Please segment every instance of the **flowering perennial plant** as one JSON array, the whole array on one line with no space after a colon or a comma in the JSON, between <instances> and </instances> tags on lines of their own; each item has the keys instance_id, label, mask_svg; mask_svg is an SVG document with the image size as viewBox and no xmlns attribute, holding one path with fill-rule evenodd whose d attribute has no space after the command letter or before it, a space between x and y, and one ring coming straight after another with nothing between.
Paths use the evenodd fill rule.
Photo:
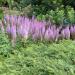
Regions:
<instances>
[{"instance_id":1,"label":"flowering perennial plant","mask_svg":"<svg viewBox=\"0 0 75 75\"><path fill-rule=\"evenodd\" d=\"M4 22L0 21L0 27L2 32L6 32L8 35L9 36L10 36L12 44L15 44L17 36L18 37L20 37L27 40L29 38L33 39L34 40L39 40L44 41L42 40L53 42L53 41L57 41L61 38L62 39L75 39L75 26L67 26L63 28L63 26L57 27L55 26L57 25L51 25L51 23L49 24L45 21L39 21L33 17L31 18L33 19L26 18L28 17L20 16L6 15L5 16L3 21Z\"/></svg>"}]
</instances>

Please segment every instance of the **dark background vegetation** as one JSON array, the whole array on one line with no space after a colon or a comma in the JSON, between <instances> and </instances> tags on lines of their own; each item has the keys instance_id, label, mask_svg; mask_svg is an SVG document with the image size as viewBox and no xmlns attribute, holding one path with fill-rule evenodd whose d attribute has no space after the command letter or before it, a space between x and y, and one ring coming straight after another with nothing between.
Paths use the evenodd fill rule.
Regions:
<instances>
[{"instance_id":1,"label":"dark background vegetation","mask_svg":"<svg viewBox=\"0 0 75 75\"><path fill-rule=\"evenodd\" d=\"M15 10L22 11L24 16L25 15L27 15L24 13L27 13L28 16L32 16L33 15L37 16L37 17L39 20L50 19L51 22L57 24L74 24L75 22L74 17L75 19L75 1L73 0L0 0L0 6L3 7L9 7L11 9L17 9Z\"/></svg>"}]
</instances>

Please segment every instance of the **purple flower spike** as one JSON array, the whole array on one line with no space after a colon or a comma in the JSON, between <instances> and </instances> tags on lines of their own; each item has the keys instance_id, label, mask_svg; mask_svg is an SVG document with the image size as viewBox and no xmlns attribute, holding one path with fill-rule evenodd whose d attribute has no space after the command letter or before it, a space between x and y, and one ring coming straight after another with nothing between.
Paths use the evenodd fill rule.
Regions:
<instances>
[{"instance_id":1,"label":"purple flower spike","mask_svg":"<svg viewBox=\"0 0 75 75\"><path fill-rule=\"evenodd\" d=\"M69 27L67 27L61 31L62 38L65 39L70 39L70 32Z\"/></svg>"},{"instance_id":2,"label":"purple flower spike","mask_svg":"<svg viewBox=\"0 0 75 75\"><path fill-rule=\"evenodd\" d=\"M72 25L70 28L71 39L75 39L75 26L73 27Z\"/></svg>"},{"instance_id":3,"label":"purple flower spike","mask_svg":"<svg viewBox=\"0 0 75 75\"><path fill-rule=\"evenodd\" d=\"M54 41L54 36L53 31L49 28L48 28L45 33L45 37L44 35L45 40L53 42L51 41Z\"/></svg>"},{"instance_id":4,"label":"purple flower spike","mask_svg":"<svg viewBox=\"0 0 75 75\"><path fill-rule=\"evenodd\" d=\"M66 39L70 39L70 32L69 27L66 27L65 32L65 37Z\"/></svg>"},{"instance_id":5,"label":"purple flower spike","mask_svg":"<svg viewBox=\"0 0 75 75\"><path fill-rule=\"evenodd\" d=\"M44 40L52 42L54 41L58 41L60 39L71 39L69 38L75 39L75 26L71 26L71 27L68 26L64 28L63 26L57 27L55 26L57 25L54 25L49 22L47 22L43 20L44 21L38 21L33 15L32 19L27 18L29 17L21 16L15 16L11 15L10 17L10 15L6 15L4 18L4 23L0 22L0 26L3 33L4 31L4 27L5 29L9 36L10 34L11 38L12 44L14 44L16 40L16 37L20 37L25 39L32 38L34 40L38 40L38 39L42 41ZM6 25L5 27L3 26Z\"/></svg>"}]
</instances>

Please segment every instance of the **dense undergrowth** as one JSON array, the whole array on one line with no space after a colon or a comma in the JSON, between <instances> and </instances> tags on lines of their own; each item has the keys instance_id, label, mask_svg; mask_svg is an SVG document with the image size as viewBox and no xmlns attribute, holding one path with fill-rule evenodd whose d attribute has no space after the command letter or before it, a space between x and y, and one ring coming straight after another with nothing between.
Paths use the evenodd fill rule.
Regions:
<instances>
[{"instance_id":1,"label":"dense undergrowth","mask_svg":"<svg viewBox=\"0 0 75 75\"><path fill-rule=\"evenodd\" d=\"M18 43L18 40L15 48L11 47L8 39L6 37L6 40L3 36L5 36L4 34L2 37L2 34L0 34L0 75L75 75L75 42L74 42L71 40L63 40L56 43L40 42L41 41L36 42L30 41L31 40L25 42L23 41L19 41Z\"/></svg>"}]
</instances>

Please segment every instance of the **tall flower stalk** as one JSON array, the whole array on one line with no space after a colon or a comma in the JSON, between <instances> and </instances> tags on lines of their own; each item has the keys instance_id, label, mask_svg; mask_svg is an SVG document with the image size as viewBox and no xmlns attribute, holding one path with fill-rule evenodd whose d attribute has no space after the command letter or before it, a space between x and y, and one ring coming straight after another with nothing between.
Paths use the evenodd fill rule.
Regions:
<instances>
[{"instance_id":1,"label":"tall flower stalk","mask_svg":"<svg viewBox=\"0 0 75 75\"><path fill-rule=\"evenodd\" d=\"M45 41L43 40L53 42L54 41L58 41L60 38L61 36L61 39L72 39L70 38L75 39L75 26L67 26L63 28L63 26L57 27L55 27L57 26L50 23L51 22L47 23L46 21L38 21L36 18L32 17L32 19L30 19L27 17L18 16L6 15L4 18L4 25L1 21L0 23L0 27L3 33L5 29L6 31L6 32L10 38L13 46L15 43L17 38L19 38L27 40L29 38L31 38L33 40L38 40Z\"/></svg>"}]
</instances>

